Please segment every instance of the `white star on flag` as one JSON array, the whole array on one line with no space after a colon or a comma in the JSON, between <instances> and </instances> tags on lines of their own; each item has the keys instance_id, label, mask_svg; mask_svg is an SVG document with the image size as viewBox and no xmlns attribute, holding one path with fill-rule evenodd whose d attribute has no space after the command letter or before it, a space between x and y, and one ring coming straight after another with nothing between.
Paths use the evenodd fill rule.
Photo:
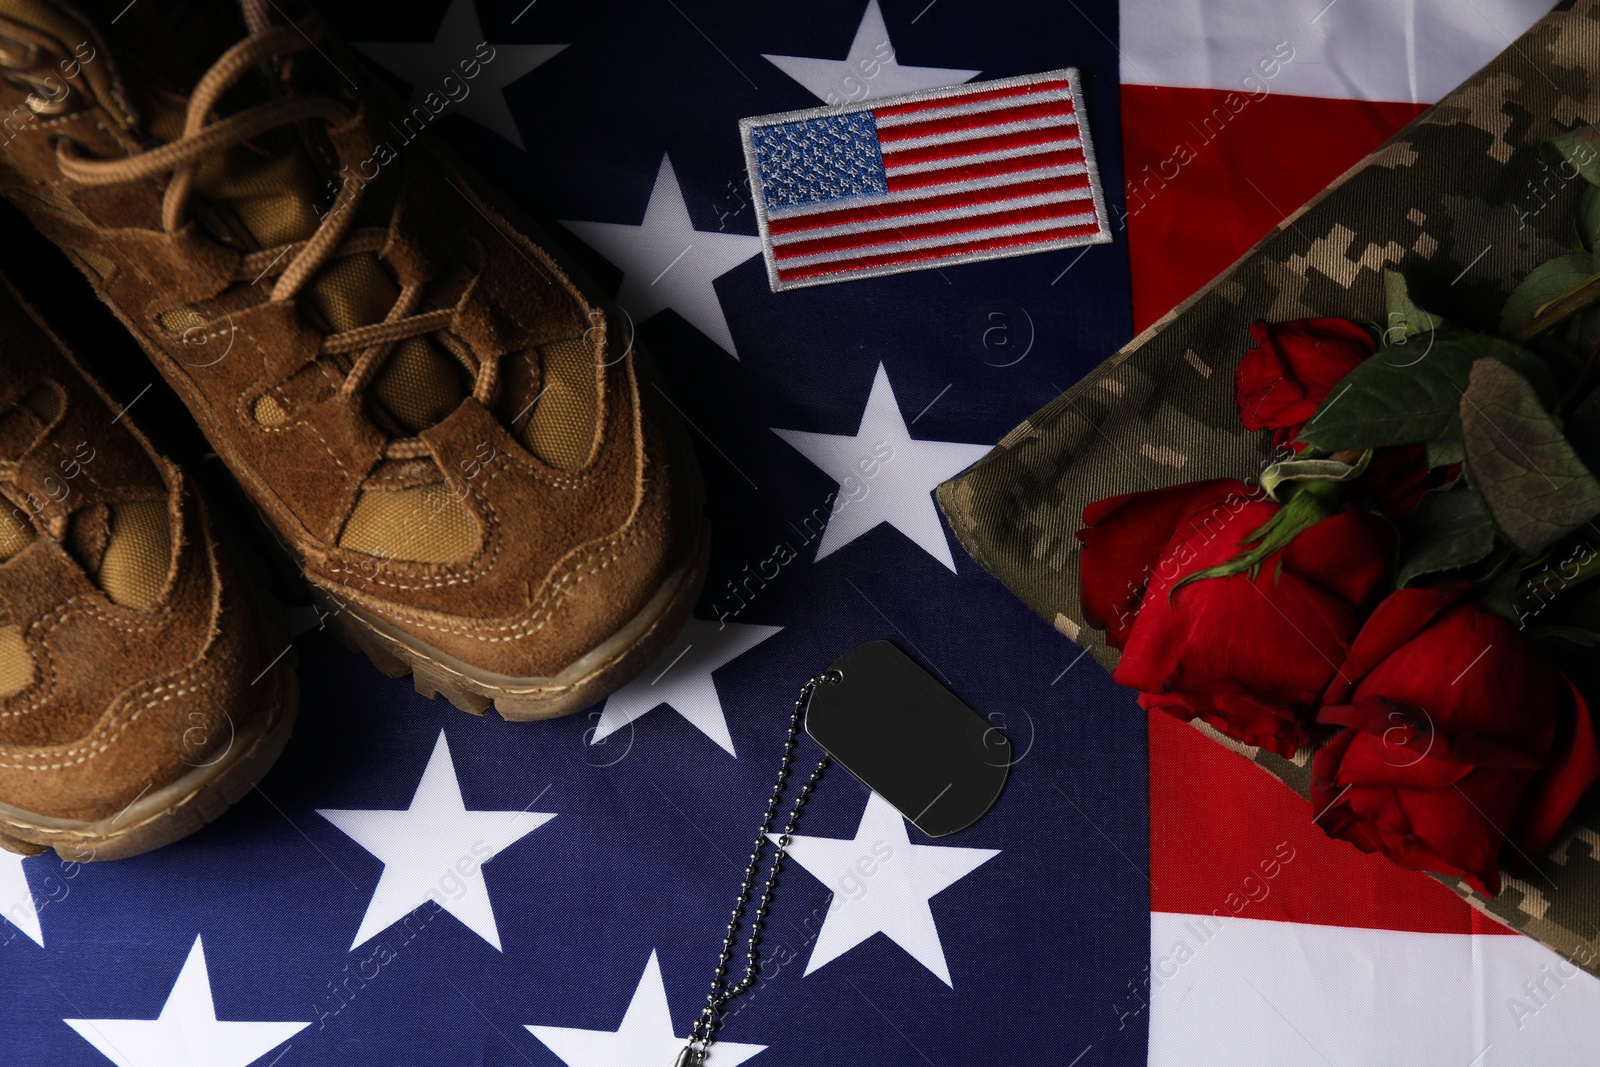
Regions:
<instances>
[{"instance_id":1,"label":"white star on flag","mask_svg":"<svg viewBox=\"0 0 1600 1067\"><path fill-rule=\"evenodd\" d=\"M990 849L911 844L901 814L874 792L869 799L856 835L852 840L811 837L793 837L787 853L834 892L806 968L807 976L881 931L951 988L953 984L929 902L931 898L1000 853ZM780 835L770 834L775 844Z\"/></svg>"},{"instance_id":2,"label":"white star on flag","mask_svg":"<svg viewBox=\"0 0 1600 1067\"><path fill-rule=\"evenodd\" d=\"M466 810L445 735L442 729L408 810L353 810L317 809L320 814L384 863L384 868L352 945L352 949L432 900L499 951L502 947L482 866L507 847L557 816L533 811Z\"/></svg>"},{"instance_id":3,"label":"white star on flag","mask_svg":"<svg viewBox=\"0 0 1600 1067\"><path fill-rule=\"evenodd\" d=\"M763 250L759 237L695 229L670 158L664 155L641 223L637 225L566 220L562 223L626 274L616 302L638 323L661 311L671 309L737 359L738 353L713 281Z\"/></svg>"},{"instance_id":4,"label":"white star on flag","mask_svg":"<svg viewBox=\"0 0 1600 1067\"><path fill-rule=\"evenodd\" d=\"M685 1046L688 1036L676 1037L657 956L654 950L617 1031L596 1031L563 1027L526 1025L527 1029L569 1067L632 1067L636 1065L672 1065ZM720 1067L734 1067L764 1050L767 1046L719 1040L715 1043L710 1061Z\"/></svg>"},{"instance_id":5,"label":"white star on flag","mask_svg":"<svg viewBox=\"0 0 1600 1067\"><path fill-rule=\"evenodd\" d=\"M304 1022L220 1021L216 1015L201 939L198 935L157 1019L151 1020L119 1019L66 1019L62 1020L118 1067L247 1067L309 1025Z\"/></svg>"},{"instance_id":6,"label":"white star on flag","mask_svg":"<svg viewBox=\"0 0 1600 1067\"><path fill-rule=\"evenodd\" d=\"M24 856L0 850L0 914L37 944L43 946L42 930L35 900L27 879L23 864Z\"/></svg>"},{"instance_id":7,"label":"white star on flag","mask_svg":"<svg viewBox=\"0 0 1600 1067\"><path fill-rule=\"evenodd\" d=\"M419 105L430 92L447 101L451 90L443 82L448 75L465 87L465 95L447 105L522 148L526 148L502 90L568 47L564 44L494 44L486 62L477 49L487 42L472 0L453 0L431 42L356 42L356 47L413 86L410 107ZM464 61L478 63L478 76L468 81L459 65Z\"/></svg>"},{"instance_id":8,"label":"white star on flag","mask_svg":"<svg viewBox=\"0 0 1600 1067\"><path fill-rule=\"evenodd\" d=\"M880 362L857 432L853 435L837 435L773 428L776 433L841 485L815 558L820 560L886 521L953 572L957 569L931 494L934 487L970 466L989 451L989 446L912 439L884 367ZM892 450L885 459L882 450L885 445ZM864 487L864 496L855 492L855 486ZM875 469L876 473L868 477L864 469Z\"/></svg>"},{"instance_id":9,"label":"white star on flag","mask_svg":"<svg viewBox=\"0 0 1600 1067\"><path fill-rule=\"evenodd\" d=\"M736 755L721 700L713 680L712 673L780 631L781 627L733 623L720 624L692 618L676 642L649 669L608 698L589 742L595 744L662 704L666 704L731 755Z\"/></svg>"},{"instance_id":10,"label":"white star on flag","mask_svg":"<svg viewBox=\"0 0 1600 1067\"><path fill-rule=\"evenodd\" d=\"M848 104L926 89L965 83L978 75L980 71L949 68L902 66L898 62L877 0L870 0L845 59L839 60L764 54L764 57L829 105Z\"/></svg>"}]
</instances>

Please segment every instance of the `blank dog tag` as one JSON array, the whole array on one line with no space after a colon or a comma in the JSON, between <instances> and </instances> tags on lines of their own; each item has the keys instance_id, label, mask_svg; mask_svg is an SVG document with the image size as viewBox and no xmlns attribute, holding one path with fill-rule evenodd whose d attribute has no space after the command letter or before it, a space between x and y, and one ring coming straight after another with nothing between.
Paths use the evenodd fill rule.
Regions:
<instances>
[{"instance_id":1,"label":"blank dog tag","mask_svg":"<svg viewBox=\"0 0 1600 1067\"><path fill-rule=\"evenodd\" d=\"M972 825L996 802L1012 762L1012 747L1008 739L891 643L879 639L846 651L828 668L831 679L817 684L809 700L805 730L835 761L888 801L927 836L940 838Z\"/></svg>"}]
</instances>

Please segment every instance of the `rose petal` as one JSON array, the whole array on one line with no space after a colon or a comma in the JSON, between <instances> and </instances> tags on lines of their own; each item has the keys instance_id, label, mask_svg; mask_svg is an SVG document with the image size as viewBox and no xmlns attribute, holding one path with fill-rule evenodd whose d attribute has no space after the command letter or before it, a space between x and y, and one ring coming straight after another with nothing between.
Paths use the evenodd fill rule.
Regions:
<instances>
[{"instance_id":1,"label":"rose petal","mask_svg":"<svg viewBox=\"0 0 1600 1067\"><path fill-rule=\"evenodd\" d=\"M1477 769L1470 765L1434 759L1404 747L1387 743L1382 735L1357 731L1334 777L1342 783L1363 787L1385 787L1403 790L1430 791L1450 788Z\"/></svg>"},{"instance_id":2,"label":"rose petal","mask_svg":"<svg viewBox=\"0 0 1600 1067\"><path fill-rule=\"evenodd\" d=\"M1433 852L1438 865L1417 864L1424 869L1459 875L1487 895L1494 895L1500 890L1499 859L1505 826L1509 826L1517 805L1529 785L1530 773L1477 769L1447 790L1431 791L1405 790L1396 795L1420 845Z\"/></svg>"},{"instance_id":3,"label":"rose petal","mask_svg":"<svg viewBox=\"0 0 1600 1067\"><path fill-rule=\"evenodd\" d=\"M1370 697L1351 705L1324 705L1315 714L1315 722L1322 725L1346 726L1373 736L1392 754L1386 761L1406 768L1425 758L1448 764L1519 770L1538 770L1545 765L1541 758L1499 741L1471 733L1452 734L1435 728L1431 718L1421 709L1380 697ZM1403 778L1393 784L1411 784Z\"/></svg>"},{"instance_id":4,"label":"rose petal","mask_svg":"<svg viewBox=\"0 0 1600 1067\"><path fill-rule=\"evenodd\" d=\"M1293 437L1337 384L1355 366L1376 350L1368 331L1356 323L1340 318L1316 318L1277 323L1256 322L1251 324L1251 333L1259 347L1245 353L1236 372L1235 389L1241 422L1247 430L1289 428Z\"/></svg>"},{"instance_id":5,"label":"rose petal","mask_svg":"<svg viewBox=\"0 0 1600 1067\"><path fill-rule=\"evenodd\" d=\"M1370 606L1384 591L1398 542L1398 535L1390 523L1367 512L1346 506L1343 510L1303 531L1284 549L1284 565L1340 597L1345 603L1364 608Z\"/></svg>"},{"instance_id":6,"label":"rose petal","mask_svg":"<svg viewBox=\"0 0 1600 1067\"><path fill-rule=\"evenodd\" d=\"M1075 535L1083 544L1080 557L1080 606L1087 624L1106 631L1107 644L1122 649L1155 567L1184 519L1205 501L1225 499L1229 494L1248 495L1251 491L1247 484L1228 478L1103 499L1083 509L1084 528Z\"/></svg>"},{"instance_id":7,"label":"rose petal","mask_svg":"<svg viewBox=\"0 0 1600 1067\"><path fill-rule=\"evenodd\" d=\"M1179 577L1228 560L1239 552L1238 541L1276 512L1276 505L1255 503L1240 512L1233 521L1207 537L1198 534L1180 547L1190 560L1169 581L1163 571L1152 584L1113 676L1120 683L1145 692L1200 690L1248 691L1275 703L1310 702L1325 686L1360 620L1330 594L1287 571L1275 577L1275 561L1269 557L1255 580L1243 573L1224 578L1199 579L1172 591ZM1327 611L1308 608L1308 601L1324 600Z\"/></svg>"},{"instance_id":8,"label":"rose petal","mask_svg":"<svg viewBox=\"0 0 1600 1067\"><path fill-rule=\"evenodd\" d=\"M1293 708L1269 704L1247 694L1231 693L1174 692L1170 693L1140 693L1138 703L1147 710L1159 710L1187 722L1197 718L1228 736L1245 744L1261 747L1288 758L1293 756L1309 738L1305 728L1297 719Z\"/></svg>"},{"instance_id":9,"label":"rose petal","mask_svg":"<svg viewBox=\"0 0 1600 1067\"><path fill-rule=\"evenodd\" d=\"M1571 692L1574 708L1569 724L1552 749L1555 754L1549 772L1537 780L1524 801L1512 838L1526 855L1535 858L1544 852L1587 792L1600 778L1600 749L1588 706L1581 693L1563 677Z\"/></svg>"},{"instance_id":10,"label":"rose petal","mask_svg":"<svg viewBox=\"0 0 1600 1067\"><path fill-rule=\"evenodd\" d=\"M1352 690L1365 675L1463 595L1468 587L1464 581L1432 588L1412 588L1397 590L1379 603L1356 636L1342 665L1323 698L1326 704L1347 704Z\"/></svg>"}]
</instances>

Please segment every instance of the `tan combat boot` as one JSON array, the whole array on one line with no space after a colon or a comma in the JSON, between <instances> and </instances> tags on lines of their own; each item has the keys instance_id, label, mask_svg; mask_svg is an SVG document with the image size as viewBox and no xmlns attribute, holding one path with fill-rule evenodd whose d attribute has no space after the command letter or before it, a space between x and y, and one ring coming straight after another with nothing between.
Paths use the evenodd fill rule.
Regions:
<instances>
[{"instance_id":1,"label":"tan combat boot","mask_svg":"<svg viewBox=\"0 0 1600 1067\"><path fill-rule=\"evenodd\" d=\"M285 746L294 718L296 690L287 638L219 550L193 486L147 442L21 304L10 285L0 277L0 847L31 855L53 846L64 859L79 861L125 857L172 842L214 819L262 777Z\"/></svg>"},{"instance_id":2,"label":"tan combat boot","mask_svg":"<svg viewBox=\"0 0 1600 1067\"><path fill-rule=\"evenodd\" d=\"M285 0L49 3L45 0L0 0L0 187L76 261L187 405L215 449L301 563L333 627L390 674L414 673L417 690L481 714L492 701L506 718L541 718L575 711L608 695L669 641L690 610L704 576L706 539L695 464L642 361L527 224L420 132L429 114L404 113L314 15Z\"/></svg>"}]
</instances>

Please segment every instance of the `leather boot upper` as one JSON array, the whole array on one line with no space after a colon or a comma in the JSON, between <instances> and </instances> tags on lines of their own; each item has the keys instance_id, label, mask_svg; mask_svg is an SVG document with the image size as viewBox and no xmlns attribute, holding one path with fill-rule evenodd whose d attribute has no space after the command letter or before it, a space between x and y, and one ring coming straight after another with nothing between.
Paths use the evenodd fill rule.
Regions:
<instances>
[{"instance_id":1,"label":"leather boot upper","mask_svg":"<svg viewBox=\"0 0 1600 1067\"><path fill-rule=\"evenodd\" d=\"M220 455L322 590L479 669L517 677L550 676L601 642L649 600L692 536L688 459L675 456L631 347L525 224L425 136L428 109L401 110L313 15L270 3L168 5L184 22L170 34L139 19L168 17L161 5L139 5L112 26L113 5L83 4L74 18L42 0L0 0L0 101L0 187L74 259L183 399Z\"/></svg>"},{"instance_id":2,"label":"leather boot upper","mask_svg":"<svg viewBox=\"0 0 1600 1067\"><path fill-rule=\"evenodd\" d=\"M237 740L258 731L267 717L284 714L281 680L266 674L286 642L248 594L214 542L201 503L177 468L160 456L19 303L9 284L0 278L0 558L0 804L48 818L87 821L113 817L133 802L224 758ZM0 835L8 835L7 812L0 808Z\"/></svg>"}]
</instances>

